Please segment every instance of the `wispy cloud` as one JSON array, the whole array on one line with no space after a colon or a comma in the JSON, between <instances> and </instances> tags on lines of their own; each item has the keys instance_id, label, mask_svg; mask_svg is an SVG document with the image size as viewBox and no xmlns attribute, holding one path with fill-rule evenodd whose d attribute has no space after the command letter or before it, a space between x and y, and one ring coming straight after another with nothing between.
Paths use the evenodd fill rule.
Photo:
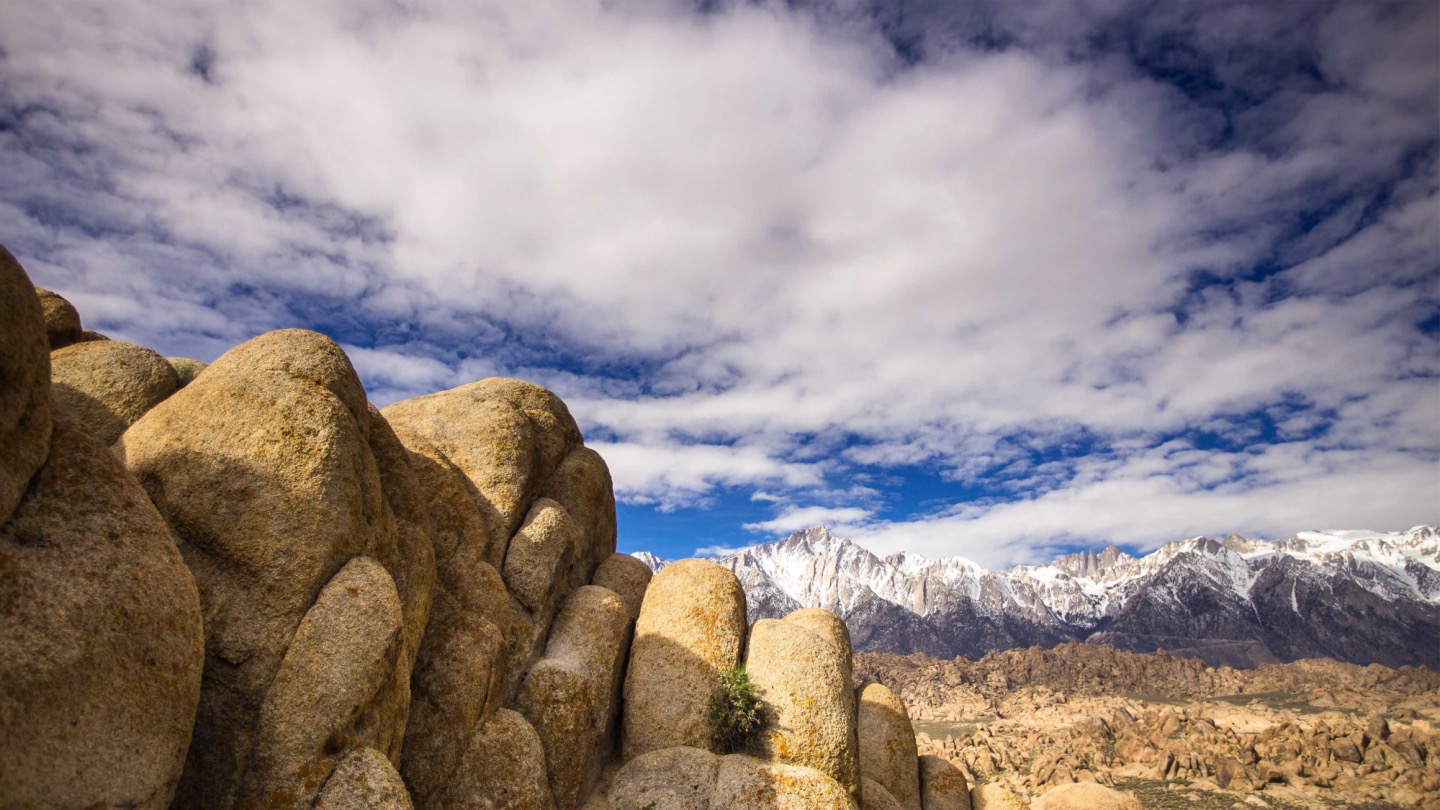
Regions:
<instances>
[{"instance_id":1,"label":"wispy cloud","mask_svg":"<svg viewBox=\"0 0 1440 810\"><path fill-rule=\"evenodd\" d=\"M1388 527L1432 519L1440 494L1440 163L1435 4L1206 4L938 3L720 4L703 14L682 3L218 3L172 7L119 0L99 5L9 4L0 9L1 236L37 279L71 297L94 328L203 360L262 330L296 324L321 329L345 342L373 397L382 402L496 373L530 377L560 390L611 467L622 501L665 510L707 504L721 491L755 491L753 531L779 533L811 517L849 525L878 547L993 549L1019 560L1056 536L1152 543L1199 529L1285 531L1313 524ZM916 509L897 493L908 470L923 469L985 496ZM856 480L900 476L862 493Z\"/></svg>"}]
</instances>

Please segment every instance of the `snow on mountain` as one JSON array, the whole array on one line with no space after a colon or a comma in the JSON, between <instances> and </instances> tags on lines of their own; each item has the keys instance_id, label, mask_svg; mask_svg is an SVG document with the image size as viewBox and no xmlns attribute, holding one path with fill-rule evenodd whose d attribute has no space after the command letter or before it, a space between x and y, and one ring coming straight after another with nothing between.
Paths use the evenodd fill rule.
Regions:
<instances>
[{"instance_id":1,"label":"snow on mountain","mask_svg":"<svg viewBox=\"0 0 1440 810\"><path fill-rule=\"evenodd\" d=\"M1068 555L1044 565L1022 565L991 572L962 557L930 559L904 551L882 558L820 526L795 533L780 542L755 547L715 560L737 574L750 597L753 619L803 606L831 609L851 623L856 642L938 654L980 654L990 649L1090 636L1119 646L1182 649L1223 662L1247 663L1316 654L1351 660L1440 664L1440 531L1433 526L1419 526L1404 532L1308 531L1274 542L1232 535L1219 541L1199 536L1169 543L1138 558L1114 547ZM636 555L657 572L667 562L642 551ZM1368 637L1356 644L1341 636L1351 627ZM854 627L857 622L886 622L888 627Z\"/></svg>"}]
</instances>

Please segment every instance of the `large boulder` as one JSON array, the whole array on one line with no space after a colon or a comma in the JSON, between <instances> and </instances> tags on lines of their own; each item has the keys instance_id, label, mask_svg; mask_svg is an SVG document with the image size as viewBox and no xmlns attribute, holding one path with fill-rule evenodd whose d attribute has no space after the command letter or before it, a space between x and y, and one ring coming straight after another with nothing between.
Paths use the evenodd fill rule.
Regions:
<instances>
[{"instance_id":1,"label":"large boulder","mask_svg":"<svg viewBox=\"0 0 1440 810\"><path fill-rule=\"evenodd\" d=\"M424 470L419 474L431 495L428 509L440 539L436 558L442 590L482 559L500 571L521 610L503 617L489 616L506 640L502 695L509 701L519 689L521 677L543 652L547 631L564 597L588 582L599 563L615 550L614 500L610 477L602 459L582 446L582 437L563 402L542 387L516 380L493 378L450 390L393 404L383 411ZM446 478L450 483L429 486Z\"/></svg>"},{"instance_id":2,"label":"large boulder","mask_svg":"<svg viewBox=\"0 0 1440 810\"><path fill-rule=\"evenodd\" d=\"M592 578L591 583L608 589L614 592L624 601L633 621L637 619L645 594L653 574L646 564L630 554L614 553L598 566Z\"/></svg>"},{"instance_id":3,"label":"large boulder","mask_svg":"<svg viewBox=\"0 0 1440 810\"><path fill-rule=\"evenodd\" d=\"M921 810L916 738L905 705L884 684L872 683L862 687L858 694L858 728L860 773L885 787L904 810Z\"/></svg>"},{"instance_id":4,"label":"large boulder","mask_svg":"<svg viewBox=\"0 0 1440 810\"><path fill-rule=\"evenodd\" d=\"M613 724L617 709L631 620L624 602L613 592L598 586L583 586L569 597L556 619L544 654L526 676L518 701L521 712L534 726L545 750L549 779L557 808L564 810L577 807L598 781L603 764L613 752Z\"/></svg>"},{"instance_id":5,"label":"large boulder","mask_svg":"<svg viewBox=\"0 0 1440 810\"><path fill-rule=\"evenodd\" d=\"M186 357L167 357L166 359L174 371L178 388L183 388L195 379L209 365L202 361Z\"/></svg>"},{"instance_id":6,"label":"large boulder","mask_svg":"<svg viewBox=\"0 0 1440 810\"><path fill-rule=\"evenodd\" d=\"M704 749L682 746L647 752L630 761L617 774L608 794L609 804L616 808L652 808L659 810L853 810L858 806L849 792L828 776L812 769L769 762L740 754L720 756Z\"/></svg>"},{"instance_id":7,"label":"large boulder","mask_svg":"<svg viewBox=\"0 0 1440 810\"><path fill-rule=\"evenodd\" d=\"M919 768L921 799L921 806L926 810L971 810L970 791L968 783L963 773L948 760L932 755L919 756Z\"/></svg>"},{"instance_id":8,"label":"large boulder","mask_svg":"<svg viewBox=\"0 0 1440 810\"><path fill-rule=\"evenodd\" d=\"M306 806L315 799L320 783L343 755L374 741L370 730L391 721L382 688L391 675L402 640L401 601L389 573L375 561L361 555L352 559L328 582L299 625L261 707L256 745L245 778L240 805L250 807Z\"/></svg>"},{"instance_id":9,"label":"large boulder","mask_svg":"<svg viewBox=\"0 0 1440 810\"><path fill-rule=\"evenodd\" d=\"M519 713L506 709L500 709L473 733L459 764L441 789L424 806L434 810L554 810L555 806L547 779L545 756L541 742L533 727Z\"/></svg>"},{"instance_id":10,"label":"large boulder","mask_svg":"<svg viewBox=\"0 0 1440 810\"><path fill-rule=\"evenodd\" d=\"M359 748L354 750L336 765L314 804L315 810L412 810L413 806L403 781L386 756L371 748Z\"/></svg>"},{"instance_id":11,"label":"large boulder","mask_svg":"<svg viewBox=\"0 0 1440 810\"><path fill-rule=\"evenodd\" d=\"M868 777L862 777L863 797L861 804L862 810L902 810L902 805L884 786Z\"/></svg>"},{"instance_id":12,"label":"large boulder","mask_svg":"<svg viewBox=\"0 0 1440 810\"><path fill-rule=\"evenodd\" d=\"M203 641L199 596L170 531L144 492L106 448L65 419L56 419L49 457L16 510L0 527L0 807L168 807L181 774L201 688Z\"/></svg>"},{"instance_id":13,"label":"large boulder","mask_svg":"<svg viewBox=\"0 0 1440 810\"><path fill-rule=\"evenodd\" d=\"M855 693L852 686L850 641L845 625L833 612L817 609L805 609L791 613L783 620L761 619L751 629L746 660L747 674L766 707L768 723L757 743L756 755L773 761L812 768L832 777L857 799L860 795Z\"/></svg>"},{"instance_id":14,"label":"large boulder","mask_svg":"<svg viewBox=\"0 0 1440 810\"><path fill-rule=\"evenodd\" d=\"M70 302L55 292L41 288L35 288L35 292L41 304L48 344L52 351L82 341L84 331L79 313Z\"/></svg>"},{"instance_id":15,"label":"large boulder","mask_svg":"<svg viewBox=\"0 0 1440 810\"><path fill-rule=\"evenodd\" d=\"M1062 785L1051 789L1031 803L1032 810L1142 810L1142 805L1137 799L1129 794L1092 782L1081 782Z\"/></svg>"},{"instance_id":16,"label":"large boulder","mask_svg":"<svg viewBox=\"0 0 1440 810\"><path fill-rule=\"evenodd\" d=\"M854 810L857 805L851 792L824 773L810 768L768 762L744 755L735 754L721 758L709 810Z\"/></svg>"},{"instance_id":17,"label":"large boulder","mask_svg":"<svg viewBox=\"0 0 1440 810\"><path fill-rule=\"evenodd\" d=\"M398 761L408 708L410 664L426 621L433 562L422 502L397 512L392 497L420 491L408 462L397 463L395 445L387 449L383 419L371 411L349 360L334 342L312 331L286 330L264 334L227 352L194 381L148 412L113 446L179 537L181 550L199 585L206 632L206 673L193 742L177 798L178 807L228 807L234 805L253 758L269 755L256 750L263 707L298 629L332 578L352 559L364 555L385 569L399 595L401 638L379 691L383 711L356 715L353 739ZM334 620L341 625L360 621L361 605L354 616Z\"/></svg>"},{"instance_id":18,"label":"large boulder","mask_svg":"<svg viewBox=\"0 0 1440 810\"><path fill-rule=\"evenodd\" d=\"M42 308L29 279L12 254L0 245L0 448L5 448L0 454L0 525L14 512L31 480L49 456L52 427L49 398L51 388L49 351Z\"/></svg>"},{"instance_id":19,"label":"large boulder","mask_svg":"<svg viewBox=\"0 0 1440 810\"><path fill-rule=\"evenodd\" d=\"M627 761L651 751L679 746L711 749L714 743L706 711L720 674L737 666L741 661L747 624L744 592L733 573L710 561L691 559L672 563L652 579L638 617L624 688L623 757Z\"/></svg>"},{"instance_id":20,"label":"large boulder","mask_svg":"<svg viewBox=\"0 0 1440 810\"><path fill-rule=\"evenodd\" d=\"M58 407L74 418L103 444L110 445L130 426L152 408L175 392L178 386L174 369L163 357L148 348L121 341L92 341L73 344L52 353L52 395Z\"/></svg>"}]
</instances>

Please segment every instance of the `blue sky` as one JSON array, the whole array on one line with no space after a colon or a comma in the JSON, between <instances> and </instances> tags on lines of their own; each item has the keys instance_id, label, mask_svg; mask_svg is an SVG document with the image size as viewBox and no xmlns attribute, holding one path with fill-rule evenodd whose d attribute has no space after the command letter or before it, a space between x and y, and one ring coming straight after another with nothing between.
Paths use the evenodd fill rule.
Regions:
<instances>
[{"instance_id":1,"label":"blue sky","mask_svg":"<svg viewBox=\"0 0 1440 810\"><path fill-rule=\"evenodd\" d=\"M620 503L621 547L674 557L768 541L822 521L876 551L968 556L992 568L1113 541L1139 551L1199 533L1276 537L1311 528L1399 529L1440 519L1440 11L1436 3L604 2L8 2L0 11L0 237L38 282L74 300L91 329L206 361L257 333L291 325L323 330L346 346L373 399L382 404L497 374L537 380L560 393L612 470Z\"/></svg>"}]
</instances>

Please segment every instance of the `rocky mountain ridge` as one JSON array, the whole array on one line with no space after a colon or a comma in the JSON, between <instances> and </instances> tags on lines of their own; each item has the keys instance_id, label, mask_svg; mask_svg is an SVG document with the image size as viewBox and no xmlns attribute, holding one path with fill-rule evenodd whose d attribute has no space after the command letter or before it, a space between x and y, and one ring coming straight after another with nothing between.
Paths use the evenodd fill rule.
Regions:
<instances>
[{"instance_id":1,"label":"rocky mountain ridge","mask_svg":"<svg viewBox=\"0 0 1440 810\"><path fill-rule=\"evenodd\" d=\"M1302 532L1276 543L1232 535L1222 540L1199 537L1168 543L1147 556L1135 557L1116 547L1068 555L1042 566L1024 565L992 572L965 558L927 559L905 551L882 558L820 526L795 533L781 542L754 547L717 559L741 579L757 615L780 615L800 607L823 607L844 617L859 651L979 656L994 650L1088 640L1142 653L1160 649L1239 667L1319 656L1357 663L1440 665L1440 547L1440 529L1421 525L1405 532ZM665 562L646 554L645 563L655 570Z\"/></svg>"}]
</instances>

